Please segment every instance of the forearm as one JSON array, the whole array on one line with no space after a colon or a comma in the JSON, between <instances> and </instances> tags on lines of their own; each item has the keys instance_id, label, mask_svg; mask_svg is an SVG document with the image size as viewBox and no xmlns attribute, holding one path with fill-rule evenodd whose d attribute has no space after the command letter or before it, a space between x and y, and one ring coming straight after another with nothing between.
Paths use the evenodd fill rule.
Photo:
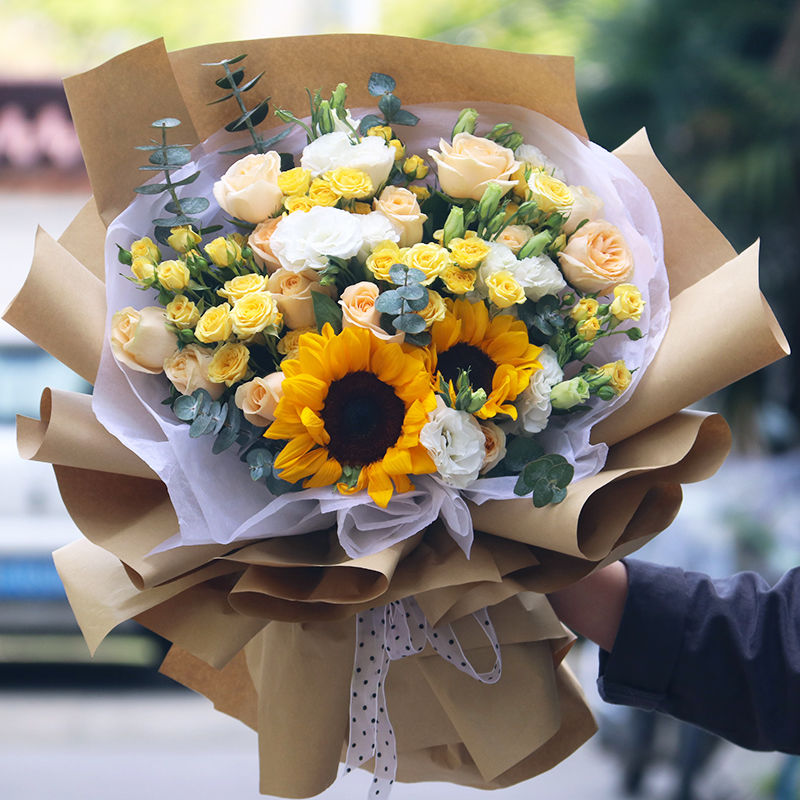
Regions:
<instances>
[{"instance_id":1,"label":"forearm","mask_svg":"<svg viewBox=\"0 0 800 800\"><path fill-rule=\"evenodd\" d=\"M616 562L595 572L578 582L562 590L552 593L548 597L557 615L567 627L597 643L601 648L608 651L612 649L617 633L627 597L628 581L627 570L623 562Z\"/></svg>"}]
</instances>

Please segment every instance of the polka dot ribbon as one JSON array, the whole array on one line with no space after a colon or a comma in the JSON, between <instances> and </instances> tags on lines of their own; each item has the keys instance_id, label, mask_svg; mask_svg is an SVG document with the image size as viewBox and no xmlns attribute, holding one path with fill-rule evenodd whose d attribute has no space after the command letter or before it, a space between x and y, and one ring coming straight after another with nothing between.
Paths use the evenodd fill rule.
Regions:
<instances>
[{"instance_id":1,"label":"polka dot ribbon","mask_svg":"<svg viewBox=\"0 0 800 800\"><path fill-rule=\"evenodd\" d=\"M471 665L450 625L430 626L414 598L410 597L359 614L357 618L356 654L351 685L350 712L350 731L347 757L345 761L346 773L374 758L373 778L368 796L369 800L379 800L388 797L395 779L397 763L395 736L387 713L385 683L390 661L420 653L429 643L439 656L453 664L457 669L486 684L497 683L501 674L501 658L498 640L486 608L472 614L497 654L492 670L480 673Z\"/></svg>"}]
</instances>

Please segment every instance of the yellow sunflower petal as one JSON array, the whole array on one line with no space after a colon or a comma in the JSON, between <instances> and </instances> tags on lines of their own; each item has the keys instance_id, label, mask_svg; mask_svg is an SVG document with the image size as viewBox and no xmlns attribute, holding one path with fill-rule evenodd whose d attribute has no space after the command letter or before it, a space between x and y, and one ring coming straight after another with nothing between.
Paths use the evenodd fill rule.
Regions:
<instances>
[{"instance_id":1,"label":"yellow sunflower petal","mask_svg":"<svg viewBox=\"0 0 800 800\"><path fill-rule=\"evenodd\" d=\"M315 474L304 482L304 488L318 488L333 484L341 477L342 471L342 466L335 458L328 458Z\"/></svg>"},{"instance_id":2,"label":"yellow sunflower petal","mask_svg":"<svg viewBox=\"0 0 800 800\"><path fill-rule=\"evenodd\" d=\"M323 419L316 414L311 408L306 407L301 411L300 418L302 423L313 440L320 446L327 446L330 441L330 437L325 428Z\"/></svg>"},{"instance_id":3,"label":"yellow sunflower petal","mask_svg":"<svg viewBox=\"0 0 800 800\"><path fill-rule=\"evenodd\" d=\"M380 463L378 462L365 467L367 473L367 486L368 494L375 503L382 508L386 508L393 494L393 485L392 481Z\"/></svg>"},{"instance_id":4,"label":"yellow sunflower petal","mask_svg":"<svg viewBox=\"0 0 800 800\"><path fill-rule=\"evenodd\" d=\"M312 476L319 471L328 458L327 450L323 449L317 449L297 458L293 461L292 465L280 470L280 477L285 480L291 482L295 482L309 476ZM276 459L275 466L278 468Z\"/></svg>"},{"instance_id":5,"label":"yellow sunflower petal","mask_svg":"<svg viewBox=\"0 0 800 800\"><path fill-rule=\"evenodd\" d=\"M306 407L319 410L323 407L329 384L320 379L304 373L290 378L285 379L282 384L283 397L286 401L286 405L294 405L301 408Z\"/></svg>"}]
</instances>

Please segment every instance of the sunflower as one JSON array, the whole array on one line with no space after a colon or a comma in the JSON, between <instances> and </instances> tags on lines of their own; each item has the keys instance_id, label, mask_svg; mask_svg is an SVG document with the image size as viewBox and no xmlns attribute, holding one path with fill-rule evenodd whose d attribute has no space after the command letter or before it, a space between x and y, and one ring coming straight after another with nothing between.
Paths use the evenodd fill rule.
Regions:
<instances>
[{"instance_id":1,"label":"sunflower","mask_svg":"<svg viewBox=\"0 0 800 800\"><path fill-rule=\"evenodd\" d=\"M283 396L275 410L275 421L263 435L268 438L288 441L274 461L282 479L292 482L303 480L306 489L336 484L341 493L348 494L366 488L371 498L381 507L386 507L394 492L404 492L414 488L407 475L435 472L435 464L419 441L419 433L436 405L429 374L420 361L404 353L400 345L379 340L365 328L347 327L338 335L326 324L321 334L307 333L300 337L297 358L283 361Z\"/></svg>"},{"instance_id":2,"label":"sunflower","mask_svg":"<svg viewBox=\"0 0 800 800\"><path fill-rule=\"evenodd\" d=\"M469 372L470 382L474 389L484 388L488 401L475 415L482 419L489 419L501 412L516 420L518 412L512 402L529 385L531 373L542 367L537 358L542 349L531 344L525 324L510 314L499 314L490 319L486 304L481 301L471 303L465 299L447 300L448 310L444 320L434 323L430 330L432 337L429 366L438 387L440 376L453 387L461 369Z\"/></svg>"}]
</instances>

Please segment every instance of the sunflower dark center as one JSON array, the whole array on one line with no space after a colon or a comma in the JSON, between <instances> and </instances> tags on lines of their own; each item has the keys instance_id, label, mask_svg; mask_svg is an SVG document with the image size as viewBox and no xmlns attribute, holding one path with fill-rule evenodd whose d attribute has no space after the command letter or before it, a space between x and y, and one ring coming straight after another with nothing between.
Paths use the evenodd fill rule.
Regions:
<instances>
[{"instance_id":1,"label":"sunflower dark center","mask_svg":"<svg viewBox=\"0 0 800 800\"><path fill-rule=\"evenodd\" d=\"M492 390L492 381L497 365L488 355L479 348L464 342L459 342L438 355L438 370L447 381L453 381L454 386L459 374L459 370L469 371L470 383L474 389L483 388L488 395Z\"/></svg>"},{"instance_id":2,"label":"sunflower dark center","mask_svg":"<svg viewBox=\"0 0 800 800\"><path fill-rule=\"evenodd\" d=\"M328 448L330 455L344 465L366 465L382 459L388 448L394 445L401 433L405 412L405 404L395 393L393 388L380 380L372 373L363 371L348 374L330 384L321 415L330 438Z\"/></svg>"}]
</instances>

